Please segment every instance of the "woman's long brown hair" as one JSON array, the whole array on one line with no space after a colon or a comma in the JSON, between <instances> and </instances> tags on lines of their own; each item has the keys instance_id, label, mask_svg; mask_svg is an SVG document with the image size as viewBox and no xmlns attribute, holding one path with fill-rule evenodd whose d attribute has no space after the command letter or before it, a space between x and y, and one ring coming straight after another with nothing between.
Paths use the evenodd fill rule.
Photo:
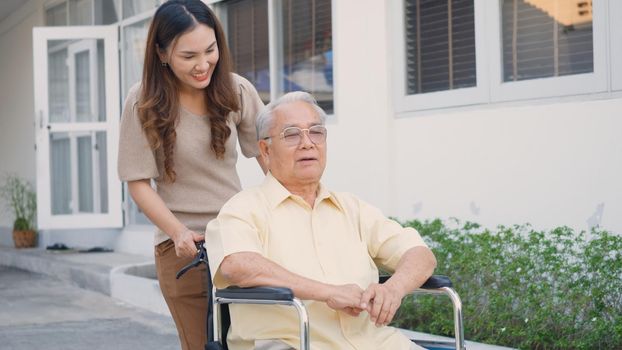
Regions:
<instances>
[{"instance_id":1,"label":"woman's long brown hair","mask_svg":"<svg viewBox=\"0 0 622 350\"><path fill-rule=\"evenodd\" d=\"M169 0L160 6L156 12L150 26L147 39L140 96L138 102L137 109L140 121L152 149L163 153L165 181L175 182L174 157L173 157L176 140L175 129L179 119L180 111L178 80L169 67L161 64L157 49L165 50L181 35L188 32L200 24L204 24L214 30L219 52L219 58L209 84L205 89L205 96L211 131L211 150L215 153L217 158L223 158L225 151L225 143L232 132L227 124L227 117L230 112L239 110L239 103L231 73L231 58L221 24L209 7L199 0Z\"/></svg>"}]
</instances>

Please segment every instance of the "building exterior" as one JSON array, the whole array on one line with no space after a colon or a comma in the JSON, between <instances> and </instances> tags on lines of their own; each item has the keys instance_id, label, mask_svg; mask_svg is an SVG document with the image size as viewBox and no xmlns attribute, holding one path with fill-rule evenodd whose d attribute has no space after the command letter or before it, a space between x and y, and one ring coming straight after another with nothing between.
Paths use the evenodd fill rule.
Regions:
<instances>
[{"instance_id":1,"label":"building exterior","mask_svg":"<svg viewBox=\"0 0 622 350\"><path fill-rule=\"evenodd\" d=\"M329 112L329 159L324 181L330 188L353 192L382 208L385 213L402 219L451 217L478 222L489 227L526 223L542 229L565 225L581 230L596 226L622 233L622 40L622 3L615 0L441 0L227 0L207 2L217 11L226 29L238 72L253 82L266 102L288 90L309 89ZM41 247L58 241L74 246L107 246L125 251L149 254L153 228L128 199L116 177L116 137L121 103L130 86L139 80L147 26L160 0L28 0L3 3L0 13L0 172L14 172L38 184ZM240 159L239 168L244 187L259 183L263 177L254 160ZM10 218L0 220L0 243L10 245Z\"/></svg>"}]
</instances>

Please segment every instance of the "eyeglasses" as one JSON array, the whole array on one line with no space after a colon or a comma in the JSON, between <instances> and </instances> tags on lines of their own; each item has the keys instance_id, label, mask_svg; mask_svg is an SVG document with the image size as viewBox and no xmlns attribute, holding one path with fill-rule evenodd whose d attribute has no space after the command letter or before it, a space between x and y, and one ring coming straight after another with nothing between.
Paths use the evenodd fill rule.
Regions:
<instances>
[{"instance_id":1,"label":"eyeglasses","mask_svg":"<svg viewBox=\"0 0 622 350\"><path fill-rule=\"evenodd\" d=\"M324 143L326 139L327 134L327 130L324 126L320 125L315 125L306 129L302 129L297 127L287 127L279 134L280 138L284 140L287 145L292 146L299 145L302 140L304 131L308 136L312 143L316 145ZM263 139L269 139L273 137L266 137Z\"/></svg>"}]
</instances>

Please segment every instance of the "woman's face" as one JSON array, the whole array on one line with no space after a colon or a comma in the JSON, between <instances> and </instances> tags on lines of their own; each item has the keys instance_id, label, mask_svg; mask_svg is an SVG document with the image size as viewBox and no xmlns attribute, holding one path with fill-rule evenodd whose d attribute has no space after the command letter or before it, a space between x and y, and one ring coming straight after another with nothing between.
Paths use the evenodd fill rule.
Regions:
<instances>
[{"instance_id":1,"label":"woman's face","mask_svg":"<svg viewBox=\"0 0 622 350\"><path fill-rule=\"evenodd\" d=\"M215 33L213 29L203 24L199 24L195 28L188 32L181 35L165 52L161 53L161 57L162 62L167 62L170 68L178 79L182 92L192 92L205 88L210 84L211 78L219 58L219 52Z\"/></svg>"}]
</instances>

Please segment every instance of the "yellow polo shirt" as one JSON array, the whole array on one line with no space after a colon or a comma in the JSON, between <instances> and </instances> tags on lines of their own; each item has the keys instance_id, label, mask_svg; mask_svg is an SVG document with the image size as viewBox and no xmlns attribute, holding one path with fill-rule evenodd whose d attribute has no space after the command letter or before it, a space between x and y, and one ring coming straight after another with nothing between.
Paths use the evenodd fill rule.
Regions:
<instances>
[{"instance_id":1,"label":"yellow polo shirt","mask_svg":"<svg viewBox=\"0 0 622 350\"><path fill-rule=\"evenodd\" d=\"M221 210L218 216L206 226L206 244L212 272L216 272L214 282L217 289L228 286L217 270L225 256L238 252L256 252L293 272L308 278L331 284L343 284L354 283L365 289L369 284L377 282L379 277L377 265L389 271L393 271L404 252L413 247L426 245L416 230L403 227L394 221L387 218L377 209L350 194L330 192L321 184L313 209L300 197L290 193L269 173L261 186L240 192L228 201ZM389 326L376 327L366 312L354 317L332 309L322 302L304 300L309 314L311 349L316 350L332 349L337 350L355 349L359 350L400 349L407 350L412 349L412 343L398 330ZM254 349L254 340L279 339L296 349L299 345L299 326L297 313L293 307L257 305L230 305L232 324L228 337L229 348L233 350Z\"/></svg>"}]
</instances>

